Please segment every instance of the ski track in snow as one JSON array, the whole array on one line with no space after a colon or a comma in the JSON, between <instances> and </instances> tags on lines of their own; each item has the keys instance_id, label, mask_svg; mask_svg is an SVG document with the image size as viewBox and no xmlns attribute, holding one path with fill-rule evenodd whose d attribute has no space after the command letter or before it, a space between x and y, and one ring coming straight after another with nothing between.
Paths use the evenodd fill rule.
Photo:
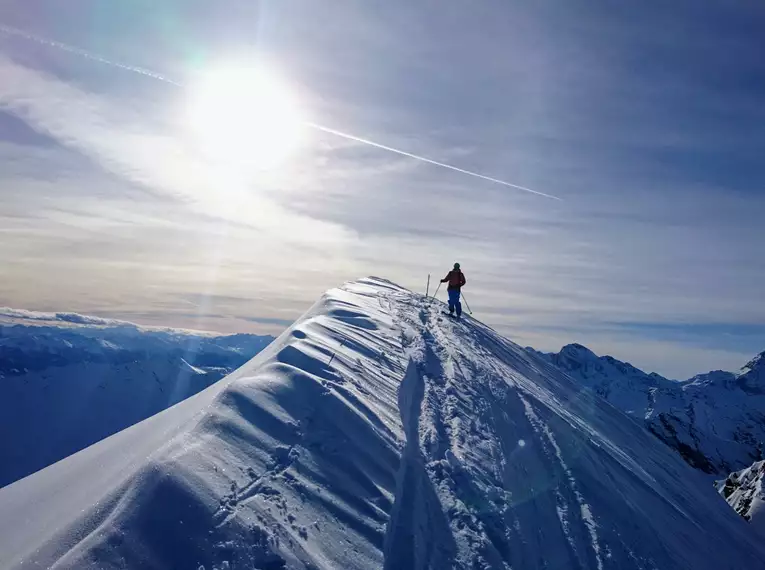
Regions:
<instances>
[{"instance_id":1,"label":"ski track in snow","mask_svg":"<svg viewBox=\"0 0 765 570\"><path fill-rule=\"evenodd\" d=\"M681 569L712 570L757 567L765 551L746 536L746 525L688 466L634 422L594 395L582 392L569 377L469 317L457 322L441 315L444 305L371 277L333 290L263 353L214 388L0 492L0 568L178 568L288 570L447 570Z\"/></svg>"},{"instance_id":2,"label":"ski track in snow","mask_svg":"<svg viewBox=\"0 0 765 570\"><path fill-rule=\"evenodd\" d=\"M601 550L597 533L597 526L592 513L590 505L585 502L577 487L576 481L571 471L563 458L561 450L548 426L543 423L536 414L528 401L522 399L529 421L537 433L543 435L552 448L559 463L565 474L570 489L576 498L582 518L588 529L591 539L591 544L595 557L598 569L602 570L603 564L601 557ZM558 507L562 525L567 538L574 549L576 549L570 538L570 524L568 516L568 505L563 505ZM563 500L563 496L558 493L559 500Z\"/></svg>"}]
</instances>

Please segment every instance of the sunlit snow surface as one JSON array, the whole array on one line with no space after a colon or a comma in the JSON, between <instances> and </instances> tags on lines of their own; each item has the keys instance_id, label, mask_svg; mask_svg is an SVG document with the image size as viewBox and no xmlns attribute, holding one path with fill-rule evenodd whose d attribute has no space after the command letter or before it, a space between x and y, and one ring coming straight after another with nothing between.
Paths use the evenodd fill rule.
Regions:
<instances>
[{"instance_id":1,"label":"sunlit snow surface","mask_svg":"<svg viewBox=\"0 0 765 570\"><path fill-rule=\"evenodd\" d=\"M761 567L765 549L757 544L745 521L729 508L708 482L644 428L549 364L468 317L459 323L442 315L443 305L371 277L329 292L313 309L259 356L226 379L182 403L0 492L0 567L6 568L377 569L632 569L732 569Z\"/></svg>"}]
</instances>

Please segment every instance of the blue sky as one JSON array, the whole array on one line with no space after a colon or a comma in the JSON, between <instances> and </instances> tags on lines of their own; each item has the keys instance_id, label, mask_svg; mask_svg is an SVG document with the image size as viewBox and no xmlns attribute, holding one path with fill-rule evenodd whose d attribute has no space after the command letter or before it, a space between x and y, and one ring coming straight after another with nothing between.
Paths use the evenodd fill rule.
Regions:
<instances>
[{"instance_id":1,"label":"blue sky","mask_svg":"<svg viewBox=\"0 0 765 570\"><path fill-rule=\"evenodd\" d=\"M765 255L765 163L761 158L765 142L765 5L756 0L599 3L581 1L383 2L287 0L154 1L6 0L0 11L0 163L0 305L45 311L68 310L159 325L232 331L276 332L302 312L326 289L362 275L381 275L415 289L459 259L468 275L467 299L478 317L520 343L551 350L573 341L678 379L713 368L735 369L765 347ZM256 53L286 78L309 121L559 197L554 200L453 172L313 130L297 153L275 170L231 174L201 160L180 112L192 96L196 78L210 68ZM96 61L96 57L155 72L180 86ZM85 50L87 57L22 37L20 32Z\"/></svg>"}]
</instances>

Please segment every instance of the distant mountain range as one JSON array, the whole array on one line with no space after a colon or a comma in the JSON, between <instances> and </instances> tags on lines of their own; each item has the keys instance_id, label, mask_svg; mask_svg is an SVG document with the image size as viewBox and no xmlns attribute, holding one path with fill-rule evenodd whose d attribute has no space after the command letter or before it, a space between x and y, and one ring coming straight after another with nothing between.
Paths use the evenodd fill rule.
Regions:
<instances>
[{"instance_id":1,"label":"distant mountain range","mask_svg":"<svg viewBox=\"0 0 765 570\"><path fill-rule=\"evenodd\" d=\"M629 364L608 356L600 357L580 344L569 344L557 353L542 353L530 348L527 349L575 378L583 388L593 391L646 426L650 431L667 444L678 451L689 464L705 472L723 477L734 471L748 467L755 461L763 459L763 443L765 439L765 352L755 357L738 372L712 371L681 382L669 380L655 373L647 373Z\"/></svg>"},{"instance_id":2,"label":"distant mountain range","mask_svg":"<svg viewBox=\"0 0 765 570\"><path fill-rule=\"evenodd\" d=\"M68 313L48 314L16 311L12 318L40 324L0 324L0 487L11 483L184 400L209 386L245 363L272 341L273 337L244 334L220 336L170 329L159 330L142 328L131 324Z\"/></svg>"}]
</instances>

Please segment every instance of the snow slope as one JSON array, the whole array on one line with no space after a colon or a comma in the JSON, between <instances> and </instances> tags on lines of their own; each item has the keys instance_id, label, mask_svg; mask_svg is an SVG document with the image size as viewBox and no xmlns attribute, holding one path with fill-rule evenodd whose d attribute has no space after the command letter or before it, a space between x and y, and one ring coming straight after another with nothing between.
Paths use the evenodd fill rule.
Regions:
<instances>
[{"instance_id":1,"label":"snow slope","mask_svg":"<svg viewBox=\"0 0 765 570\"><path fill-rule=\"evenodd\" d=\"M765 461L759 461L747 468L731 474L727 479L719 483L718 489L722 496L726 499L733 509L751 523L754 528L765 538Z\"/></svg>"},{"instance_id":2,"label":"snow slope","mask_svg":"<svg viewBox=\"0 0 765 570\"><path fill-rule=\"evenodd\" d=\"M214 336L186 332L146 330L130 325L114 327L88 326L17 326L0 326L0 487L26 476L185 399L206 388L246 362L273 339L250 335Z\"/></svg>"},{"instance_id":3,"label":"snow slope","mask_svg":"<svg viewBox=\"0 0 765 570\"><path fill-rule=\"evenodd\" d=\"M565 347L558 353L544 354L528 349L574 377L582 386L595 392L626 413L645 423L646 427L663 441L678 451L689 464L708 473L726 475L735 469L741 469L759 458L765 438L765 353L756 357L737 374L723 371L715 371L699 375L685 382L671 381L655 373L647 374L631 365L608 356L599 357L583 346L573 344Z\"/></svg>"},{"instance_id":4,"label":"snow slope","mask_svg":"<svg viewBox=\"0 0 765 570\"><path fill-rule=\"evenodd\" d=\"M180 404L0 491L0 568L51 568L360 569L680 569L713 570L761 567L765 549L750 534L746 522L734 513L700 474L631 419L546 362L469 318L459 323L442 315L443 305L379 279L368 278L331 291L265 351L224 380Z\"/></svg>"}]
</instances>

